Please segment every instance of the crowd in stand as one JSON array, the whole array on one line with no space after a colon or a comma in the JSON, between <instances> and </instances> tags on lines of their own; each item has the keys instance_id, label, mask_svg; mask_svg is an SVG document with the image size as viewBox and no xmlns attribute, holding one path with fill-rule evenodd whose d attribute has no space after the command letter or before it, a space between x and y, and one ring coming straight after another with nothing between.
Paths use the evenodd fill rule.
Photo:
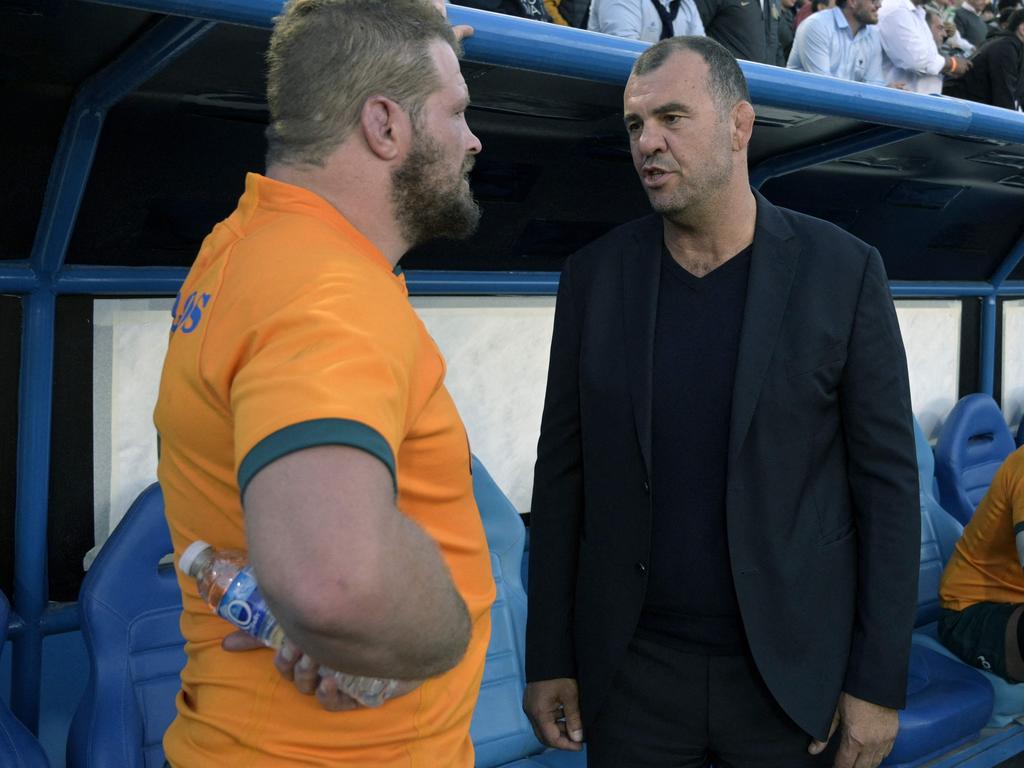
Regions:
<instances>
[{"instance_id":1,"label":"crowd in stand","mask_svg":"<svg viewBox=\"0 0 1024 768\"><path fill-rule=\"evenodd\" d=\"M1024 7L1019 0L956 0L452 0L458 4L592 30L602 33L652 42L678 35L706 35L725 45L737 58L845 79L929 94L941 94L1018 110L1024 102Z\"/></svg>"}]
</instances>

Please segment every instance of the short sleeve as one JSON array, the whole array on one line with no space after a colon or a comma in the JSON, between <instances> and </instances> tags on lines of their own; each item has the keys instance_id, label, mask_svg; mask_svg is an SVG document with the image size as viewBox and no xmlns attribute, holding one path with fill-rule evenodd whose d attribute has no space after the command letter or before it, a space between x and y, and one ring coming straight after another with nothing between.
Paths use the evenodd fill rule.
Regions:
<instances>
[{"instance_id":1,"label":"short sleeve","mask_svg":"<svg viewBox=\"0 0 1024 768\"><path fill-rule=\"evenodd\" d=\"M324 445L347 445L365 450L384 462L395 480L395 459L406 430L410 383L418 336L412 324L415 317L404 292L386 272L371 264L380 274L325 270L300 286L288 286L276 296L273 291L261 293L265 305L258 320L246 330L228 391L234 429L235 462L240 493L257 472L280 457L305 448Z\"/></svg>"}]
</instances>

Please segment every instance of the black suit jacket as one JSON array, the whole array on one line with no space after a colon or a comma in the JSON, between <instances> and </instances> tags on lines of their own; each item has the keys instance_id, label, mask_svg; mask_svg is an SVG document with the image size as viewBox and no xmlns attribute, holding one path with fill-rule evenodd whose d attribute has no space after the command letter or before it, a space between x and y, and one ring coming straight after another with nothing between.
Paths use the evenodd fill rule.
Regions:
<instances>
[{"instance_id":1,"label":"black suit jacket","mask_svg":"<svg viewBox=\"0 0 1024 768\"><path fill-rule=\"evenodd\" d=\"M757 667L777 701L800 727L818 739L826 736L840 690L895 709L904 706L910 639L915 612L920 539L917 471L905 354L882 262L876 250L829 223L773 206L757 194L757 221L737 364L730 428L726 510L731 564L744 626ZM585 723L593 722L637 624L644 599L651 524L651 420L653 343L663 234L661 218L653 215L619 228L568 259L560 282L532 505L527 656L527 680L577 677Z\"/></svg>"}]
</instances>

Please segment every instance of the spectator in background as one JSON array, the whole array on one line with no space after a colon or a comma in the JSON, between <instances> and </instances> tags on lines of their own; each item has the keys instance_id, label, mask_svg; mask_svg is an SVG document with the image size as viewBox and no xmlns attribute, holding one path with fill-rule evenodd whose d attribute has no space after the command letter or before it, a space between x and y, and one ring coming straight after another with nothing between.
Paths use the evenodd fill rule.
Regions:
<instances>
[{"instance_id":1,"label":"spectator in background","mask_svg":"<svg viewBox=\"0 0 1024 768\"><path fill-rule=\"evenodd\" d=\"M989 33L989 26L983 19L981 13L988 4L988 0L963 0L962 5L954 12L954 22L961 36L976 48L981 46Z\"/></svg>"},{"instance_id":2,"label":"spectator in background","mask_svg":"<svg viewBox=\"0 0 1024 768\"><path fill-rule=\"evenodd\" d=\"M942 93L943 75L960 76L970 68L970 61L965 58L953 56L944 57L939 53L936 41L926 19L925 0L883 0L878 24L883 54L883 74L887 84L900 82L905 84L906 89L920 93Z\"/></svg>"},{"instance_id":3,"label":"spectator in background","mask_svg":"<svg viewBox=\"0 0 1024 768\"><path fill-rule=\"evenodd\" d=\"M1019 9L1012 11L1005 30L999 31L980 48L972 60L972 68L964 77L946 82L942 91L946 95L1010 109L1020 109L1024 82L1024 10Z\"/></svg>"},{"instance_id":4,"label":"spectator in background","mask_svg":"<svg viewBox=\"0 0 1024 768\"><path fill-rule=\"evenodd\" d=\"M620 37L653 42L675 36L692 35L704 36L705 32L703 24L693 0L593 0L587 29Z\"/></svg>"},{"instance_id":5,"label":"spectator in background","mask_svg":"<svg viewBox=\"0 0 1024 768\"><path fill-rule=\"evenodd\" d=\"M738 59L776 65L778 59L778 29L781 12L780 0L695 0L707 35L723 45Z\"/></svg>"},{"instance_id":6,"label":"spectator in background","mask_svg":"<svg viewBox=\"0 0 1024 768\"><path fill-rule=\"evenodd\" d=\"M815 13L831 8L835 6L835 0L807 0L797 12L795 17L794 30L798 28L805 20Z\"/></svg>"},{"instance_id":7,"label":"spectator in background","mask_svg":"<svg viewBox=\"0 0 1024 768\"><path fill-rule=\"evenodd\" d=\"M882 49L877 29L879 0L837 0L837 6L813 15L797 30L792 51L787 64L788 68L860 82L885 85L882 70Z\"/></svg>"},{"instance_id":8,"label":"spectator in background","mask_svg":"<svg viewBox=\"0 0 1024 768\"><path fill-rule=\"evenodd\" d=\"M795 20L796 12L796 0L780 0L780 18L778 32L779 41L777 61L778 66L785 66L791 52L794 40L796 24Z\"/></svg>"}]
</instances>

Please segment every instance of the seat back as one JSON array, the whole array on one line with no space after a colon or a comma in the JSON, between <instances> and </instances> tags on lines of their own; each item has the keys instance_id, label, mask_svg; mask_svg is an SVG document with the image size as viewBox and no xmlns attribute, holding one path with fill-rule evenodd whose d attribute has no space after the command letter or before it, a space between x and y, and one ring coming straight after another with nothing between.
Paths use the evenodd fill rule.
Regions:
<instances>
[{"instance_id":1,"label":"seat back","mask_svg":"<svg viewBox=\"0 0 1024 768\"><path fill-rule=\"evenodd\" d=\"M161 768L164 758L161 738L175 715L175 698L180 686L180 672L185 662L184 641L179 628L181 596L172 564L157 565L172 550L160 487L154 483L140 494L103 547L87 574L80 591L82 631L90 661L90 681L73 719L68 739L67 758L68 768Z\"/></svg>"},{"instance_id":2,"label":"seat back","mask_svg":"<svg viewBox=\"0 0 1024 768\"><path fill-rule=\"evenodd\" d=\"M921 492L935 497L935 462L933 450L916 417L914 417L913 422L917 463L919 472L919 487Z\"/></svg>"},{"instance_id":3,"label":"seat back","mask_svg":"<svg viewBox=\"0 0 1024 768\"><path fill-rule=\"evenodd\" d=\"M472 466L474 493L486 534L497 592L491 614L492 630L480 694L471 725L471 736L475 747L477 768L493 768L542 751L543 747L536 739L521 706L525 683L524 651L527 601L521 578L521 567L526 530L516 509L498 487L482 464L474 457Z\"/></svg>"},{"instance_id":4,"label":"seat back","mask_svg":"<svg viewBox=\"0 0 1024 768\"><path fill-rule=\"evenodd\" d=\"M940 505L963 524L968 523L977 505L986 493L994 475L1005 459L1015 448L1013 438L998 406L992 398L983 394L972 394L961 399L951 411L944 425L935 448L935 471L938 484Z\"/></svg>"},{"instance_id":5,"label":"seat back","mask_svg":"<svg viewBox=\"0 0 1024 768\"><path fill-rule=\"evenodd\" d=\"M931 448L916 418L914 424L919 474L919 495L921 518L921 540L916 627L922 627L938 620L940 607L938 593L943 571L964 527L941 507L932 494L934 469L935 465Z\"/></svg>"},{"instance_id":6,"label":"seat back","mask_svg":"<svg viewBox=\"0 0 1024 768\"><path fill-rule=\"evenodd\" d=\"M0 766L7 768L49 768L49 761L40 743L26 727L17 719L4 702L0 699ZM0 650L2 650L7 639L7 634L10 608L6 596L0 591Z\"/></svg>"}]
</instances>

